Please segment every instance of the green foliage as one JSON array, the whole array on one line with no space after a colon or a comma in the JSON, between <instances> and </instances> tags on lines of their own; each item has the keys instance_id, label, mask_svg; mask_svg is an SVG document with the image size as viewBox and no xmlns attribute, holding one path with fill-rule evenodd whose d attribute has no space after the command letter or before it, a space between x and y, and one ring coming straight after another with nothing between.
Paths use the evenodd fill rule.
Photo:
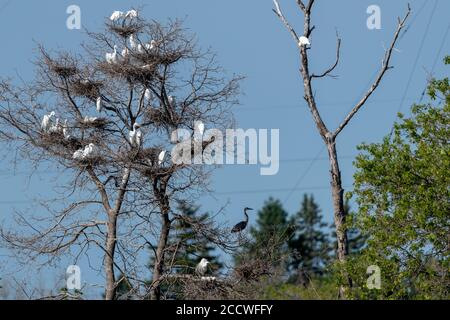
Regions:
<instances>
[{"instance_id":1,"label":"green foliage","mask_svg":"<svg viewBox=\"0 0 450 320\"><path fill-rule=\"evenodd\" d=\"M399 123L395 124L393 136L384 138L381 143L363 144L358 148L364 152L357 157L354 192L360 210L354 217L355 226L369 236L368 244L361 256L350 259L347 267L355 283L354 296L360 298L414 299L449 298L450 281L449 274L450 248L450 220L450 94L449 79L430 81L428 92L433 102L440 102L436 107L430 104L413 106L411 119L400 115ZM379 290L367 290L365 283L367 278L366 269L370 265L378 265L381 269L383 287ZM448 56L445 63L449 63Z\"/></svg>"},{"instance_id":2,"label":"green foliage","mask_svg":"<svg viewBox=\"0 0 450 320\"><path fill-rule=\"evenodd\" d=\"M297 281L305 285L309 282L311 277L319 276L323 274L329 255L330 249L330 243L327 234L323 231L327 225L323 220L319 206L315 201L313 195L309 196L305 194L302 201L300 209L290 220L290 224L293 228L292 236L289 241L289 248L294 254L290 266L296 275Z\"/></svg>"}]
</instances>

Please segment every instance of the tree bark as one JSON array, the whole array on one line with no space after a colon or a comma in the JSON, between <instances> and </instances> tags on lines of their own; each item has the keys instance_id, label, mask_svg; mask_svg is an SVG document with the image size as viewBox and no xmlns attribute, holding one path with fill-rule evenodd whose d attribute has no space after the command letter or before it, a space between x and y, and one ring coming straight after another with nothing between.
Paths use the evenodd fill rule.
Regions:
<instances>
[{"instance_id":1,"label":"tree bark","mask_svg":"<svg viewBox=\"0 0 450 320\"><path fill-rule=\"evenodd\" d=\"M106 277L105 300L113 300L116 295L116 284L114 270L114 258L116 243L117 214L114 212L110 212L109 217L107 230L108 230L106 242L106 250L104 266L105 270Z\"/></svg>"},{"instance_id":2,"label":"tree bark","mask_svg":"<svg viewBox=\"0 0 450 320\"><path fill-rule=\"evenodd\" d=\"M161 278L163 274L165 254L165 250L168 240L169 233L170 229L170 221L168 216L168 212L161 214L162 223L161 228L160 239L159 237L158 245L156 251L155 264L153 269L152 286L151 290L150 295L151 300L160 300L161 296L160 283Z\"/></svg>"},{"instance_id":3,"label":"tree bark","mask_svg":"<svg viewBox=\"0 0 450 320\"><path fill-rule=\"evenodd\" d=\"M346 213L344 209L344 190L342 186L341 174L338 161L335 141L333 137L327 141L327 147L330 165L330 182L332 193L334 218L337 246L337 252L336 252L339 263L345 263L348 252L348 243L346 223ZM339 289L339 298L346 298L346 289L352 287L352 281L350 276L344 272L343 275L347 285L341 285Z\"/></svg>"},{"instance_id":4,"label":"tree bark","mask_svg":"<svg viewBox=\"0 0 450 320\"><path fill-rule=\"evenodd\" d=\"M168 197L166 194L166 190L167 184L170 178L170 175L161 179L159 186L157 180L153 182L153 190L159 205L161 217L161 229L158 243L155 254L155 262L152 277L152 282L150 290L150 300L160 300L161 296L161 279L163 275L165 262L165 251L168 241L171 224L171 220L169 219L170 205Z\"/></svg>"}]
</instances>

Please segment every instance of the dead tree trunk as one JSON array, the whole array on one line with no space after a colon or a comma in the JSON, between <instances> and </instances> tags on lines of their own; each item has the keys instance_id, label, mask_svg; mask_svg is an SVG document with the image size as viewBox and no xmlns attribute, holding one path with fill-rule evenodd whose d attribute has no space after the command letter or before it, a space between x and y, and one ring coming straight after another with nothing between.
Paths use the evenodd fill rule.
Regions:
<instances>
[{"instance_id":1,"label":"dead tree trunk","mask_svg":"<svg viewBox=\"0 0 450 320\"><path fill-rule=\"evenodd\" d=\"M345 263L348 252L348 245L346 225L346 213L344 210L344 191L342 187L342 183L336 147L336 139L339 134L368 99L377 88L387 70L393 68L389 66L392 53L395 45L409 15L411 10L408 5L408 11L403 19L398 18L398 25L392 42L390 46L386 51L382 63L382 67L378 76L368 91L360 101L353 108L334 132L328 129L322 119L316 104L312 86L312 80L331 76L331 74L339 64L341 40L338 36L337 43L336 61L332 66L322 73L317 75L310 72L308 58L308 47L300 42L300 38L282 13L278 0L273 0L275 7L273 11L282 22L289 32L299 48L300 56L300 70L303 81L304 97L307 103L317 128L327 147L330 165L330 182L332 193L334 217L337 240L337 258L340 263ZM297 0L297 4L304 15L304 25L303 36L309 38L315 27L311 25L311 11L315 0L311 0L305 5L302 0ZM347 283L341 285L339 292L341 298L345 297L346 288L353 286L350 275L344 274Z\"/></svg>"}]
</instances>

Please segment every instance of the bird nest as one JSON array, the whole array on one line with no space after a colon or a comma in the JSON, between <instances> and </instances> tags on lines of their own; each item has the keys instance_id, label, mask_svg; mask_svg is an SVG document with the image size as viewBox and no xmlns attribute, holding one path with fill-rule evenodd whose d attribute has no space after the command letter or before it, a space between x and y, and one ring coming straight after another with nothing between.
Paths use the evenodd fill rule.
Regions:
<instances>
[{"instance_id":1,"label":"bird nest","mask_svg":"<svg viewBox=\"0 0 450 320\"><path fill-rule=\"evenodd\" d=\"M145 116L146 120L150 121L154 126L159 127L176 127L178 122L177 118L173 119L163 108L154 108L150 107L149 109L148 107Z\"/></svg>"},{"instance_id":2,"label":"bird nest","mask_svg":"<svg viewBox=\"0 0 450 320\"><path fill-rule=\"evenodd\" d=\"M108 126L109 122L106 118L97 118L93 119L90 119L86 121L86 119L79 119L77 123L77 125L79 128L86 129L90 129L88 128L95 129L104 129Z\"/></svg>"},{"instance_id":3,"label":"bird nest","mask_svg":"<svg viewBox=\"0 0 450 320\"><path fill-rule=\"evenodd\" d=\"M102 87L102 83L100 82L88 81L82 82L84 81L79 81L72 83L71 88L73 93L78 96L86 97L90 99L95 99L99 96L100 88Z\"/></svg>"},{"instance_id":4,"label":"bird nest","mask_svg":"<svg viewBox=\"0 0 450 320\"><path fill-rule=\"evenodd\" d=\"M110 22L108 26L111 31L120 36L124 38L127 38L133 34L135 34L141 31L142 29L142 24L138 23L132 23L126 24L122 23L118 23Z\"/></svg>"},{"instance_id":5,"label":"bird nest","mask_svg":"<svg viewBox=\"0 0 450 320\"><path fill-rule=\"evenodd\" d=\"M262 259L255 259L248 262L243 262L235 267L234 271L236 278L242 279L248 281L254 281L259 279L264 276L269 276L273 273L270 266L267 262Z\"/></svg>"},{"instance_id":6,"label":"bird nest","mask_svg":"<svg viewBox=\"0 0 450 320\"><path fill-rule=\"evenodd\" d=\"M62 77L66 77L65 78L73 76L77 74L78 73L78 69L75 66L67 65L60 64L54 61L50 61L49 64L50 70Z\"/></svg>"}]
</instances>

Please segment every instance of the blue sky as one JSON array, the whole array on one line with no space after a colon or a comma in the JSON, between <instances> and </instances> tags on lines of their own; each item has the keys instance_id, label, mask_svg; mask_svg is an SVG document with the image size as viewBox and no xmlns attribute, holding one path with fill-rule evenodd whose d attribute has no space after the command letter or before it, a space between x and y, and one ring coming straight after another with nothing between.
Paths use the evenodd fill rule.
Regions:
<instances>
[{"instance_id":1,"label":"blue sky","mask_svg":"<svg viewBox=\"0 0 450 320\"><path fill-rule=\"evenodd\" d=\"M205 210L215 211L228 202L225 213L218 218L231 224L242 219L242 207L260 208L269 196L279 198L289 212L295 213L304 192L313 193L321 207L326 221L332 222L331 199L328 178L328 164L325 151L303 99L303 91L299 75L297 50L290 36L271 10L273 5L271 0L223 1L214 0L92 1L26 1L22 0L10 1L0 0L0 31L2 42L0 65L1 75L15 77L18 73L25 79L31 79L33 72L32 61L38 42L49 48L62 48L75 52L81 52L79 45L86 37L83 31L66 29L66 8L73 3L81 7L83 27L93 30L101 28L105 17L110 15L113 10L126 10L144 5L141 15L161 21L176 17L185 19L185 25L198 36L200 45L217 51L220 62L230 74L237 73L247 76L242 85L241 105L234 110L240 128L280 128L280 172L274 176L260 176L258 166L225 166L214 174L211 185L216 195L203 197L199 202ZM398 17L404 15L408 0L349 0L345 1L317 0L312 19L316 29L312 35L311 69L319 73L334 61L336 28L342 38L341 63L335 72L340 78L315 81L315 91L322 117L330 128L335 128L369 86L370 81L380 66L385 47L390 43ZM418 101L426 85L426 78L431 70L438 77L443 75L442 58L450 52L450 45L448 37L450 2L445 0L411 0L413 11L409 29L401 38L392 61L395 68L389 71L376 93L338 138L338 147L344 187L351 188L353 169L352 162L357 152L355 147L362 142L376 142L388 133L399 110L407 113L411 104ZM29 200L38 197L52 197L52 182L46 174L40 174L29 180L26 175L14 173L10 164L2 161L0 173L0 218L9 216L14 208L30 205ZM373 3L381 7L382 30L369 30L366 26L366 8ZM302 19L294 1L279 0L289 21L300 30ZM20 165L14 169L25 174L28 169Z\"/></svg>"}]
</instances>

